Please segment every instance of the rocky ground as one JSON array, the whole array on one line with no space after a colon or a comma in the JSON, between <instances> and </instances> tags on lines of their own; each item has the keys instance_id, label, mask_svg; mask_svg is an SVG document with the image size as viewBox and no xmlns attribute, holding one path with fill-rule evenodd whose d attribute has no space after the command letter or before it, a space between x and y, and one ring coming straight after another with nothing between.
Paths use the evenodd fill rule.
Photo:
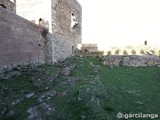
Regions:
<instances>
[{"instance_id":1,"label":"rocky ground","mask_svg":"<svg viewBox=\"0 0 160 120\"><path fill-rule=\"evenodd\" d=\"M31 120L114 120L119 119L115 116L120 112L124 113L129 112L149 112L153 113L158 112L160 113L159 108L160 106L158 98L160 98L159 94L160 90L160 68L156 67L142 68L120 67L107 67L102 64L102 58L98 57L85 57L81 56L79 57L73 57L63 62L60 62L54 65L43 65L38 67L28 66L23 66L15 68L11 71L6 72L0 75L0 118L3 120L24 120L22 119ZM145 84L143 84L145 80Z\"/></svg>"}]
</instances>

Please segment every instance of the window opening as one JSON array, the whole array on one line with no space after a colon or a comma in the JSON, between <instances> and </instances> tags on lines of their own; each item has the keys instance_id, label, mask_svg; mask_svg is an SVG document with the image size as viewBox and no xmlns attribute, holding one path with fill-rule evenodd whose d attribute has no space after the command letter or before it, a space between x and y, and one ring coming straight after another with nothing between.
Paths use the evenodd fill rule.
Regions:
<instances>
[{"instance_id":1,"label":"window opening","mask_svg":"<svg viewBox=\"0 0 160 120\"><path fill-rule=\"evenodd\" d=\"M78 22L77 22L75 13L73 11L71 14L71 28L73 29L77 27L78 26Z\"/></svg>"}]
</instances>

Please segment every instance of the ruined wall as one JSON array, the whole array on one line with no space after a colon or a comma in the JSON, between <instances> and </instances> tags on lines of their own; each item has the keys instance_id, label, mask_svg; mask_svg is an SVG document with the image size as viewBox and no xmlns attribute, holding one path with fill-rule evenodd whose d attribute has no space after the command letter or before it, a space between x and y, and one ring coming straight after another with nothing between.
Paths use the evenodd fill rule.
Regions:
<instances>
[{"instance_id":1,"label":"ruined wall","mask_svg":"<svg viewBox=\"0 0 160 120\"><path fill-rule=\"evenodd\" d=\"M114 66L125 66L140 67L155 66L160 65L160 58L154 55L108 55L104 57L103 62L104 65L113 67Z\"/></svg>"},{"instance_id":2,"label":"ruined wall","mask_svg":"<svg viewBox=\"0 0 160 120\"><path fill-rule=\"evenodd\" d=\"M57 41L53 41L53 51L55 51L55 44L59 44L58 45L60 49L58 50L59 56L56 56L60 59L61 59L63 55L64 58L71 56L74 52L75 47L76 48L78 43L81 43L81 31L82 13L82 9L80 4L75 0L52 0L52 26L53 24L52 34L56 40ZM76 22L77 24L73 29L72 27L72 22ZM72 13L74 13L74 21L72 20L73 18ZM56 50L57 52L57 49Z\"/></svg>"},{"instance_id":3,"label":"ruined wall","mask_svg":"<svg viewBox=\"0 0 160 120\"><path fill-rule=\"evenodd\" d=\"M52 0L52 18L53 30L52 30L55 36L61 37L68 36L71 40L69 41L72 41L76 43L81 43L81 32L82 12L82 8L80 4L75 0ZM74 13L75 17L75 21L77 22L77 26L73 28L71 28L72 20L72 13Z\"/></svg>"},{"instance_id":4,"label":"ruined wall","mask_svg":"<svg viewBox=\"0 0 160 120\"><path fill-rule=\"evenodd\" d=\"M16 1L17 9L17 14L27 19L28 20L33 22L34 23L39 24L39 19L41 18L43 23L46 24L46 22L49 26L49 31L52 32L51 14L51 0L18 0Z\"/></svg>"},{"instance_id":5,"label":"ruined wall","mask_svg":"<svg viewBox=\"0 0 160 120\"><path fill-rule=\"evenodd\" d=\"M13 13L2 8L0 8L0 42L1 40L0 47L0 69L1 69L10 65L27 64L32 63L36 64L40 64L44 63L44 55L42 50L43 42L42 43L43 38L42 38L39 26L36 25L18 16Z\"/></svg>"},{"instance_id":6,"label":"ruined wall","mask_svg":"<svg viewBox=\"0 0 160 120\"><path fill-rule=\"evenodd\" d=\"M3 5L7 8L5 9L7 9L15 13L16 13L16 7L15 2L17 1L13 0L15 1L7 0L1 0L0 3L0 5L4 6Z\"/></svg>"},{"instance_id":7,"label":"ruined wall","mask_svg":"<svg viewBox=\"0 0 160 120\"><path fill-rule=\"evenodd\" d=\"M93 52L98 51L98 45L96 44L82 44L81 50L83 51L84 50L88 50L86 51Z\"/></svg>"}]
</instances>

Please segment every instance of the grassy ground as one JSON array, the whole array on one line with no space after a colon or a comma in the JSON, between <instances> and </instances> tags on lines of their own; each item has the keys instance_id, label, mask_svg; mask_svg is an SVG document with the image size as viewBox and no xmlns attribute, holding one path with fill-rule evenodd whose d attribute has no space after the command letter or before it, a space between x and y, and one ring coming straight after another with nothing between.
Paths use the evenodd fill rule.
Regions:
<instances>
[{"instance_id":1,"label":"grassy ground","mask_svg":"<svg viewBox=\"0 0 160 120\"><path fill-rule=\"evenodd\" d=\"M33 69L21 70L21 75L13 77L8 80L0 80L0 118L5 120L9 119L20 120L26 119L28 115L27 111L28 108L41 104L38 100L39 96L50 91L54 91L55 95L47 95L46 99L52 103L52 107L54 107L54 111L52 115L45 116L44 119L49 120L117 120L117 113L127 114L132 113L145 113L160 114L160 68L156 67L139 68L125 67L116 67L110 68L105 66L101 64L101 58L97 58L87 57L86 58L72 57L64 62L56 64L52 66L43 65ZM74 65L74 66L69 72L69 74L65 75L61 73L61 69ZM34 95L28 98L27 99L26 95L32 93ZM42 110L42 115L46 112ZM134 120L132 117L130 120ZM142 118L137 119L141 120ZM40 81L37 83L35 82Z\"/></svg>"}]
</instances>

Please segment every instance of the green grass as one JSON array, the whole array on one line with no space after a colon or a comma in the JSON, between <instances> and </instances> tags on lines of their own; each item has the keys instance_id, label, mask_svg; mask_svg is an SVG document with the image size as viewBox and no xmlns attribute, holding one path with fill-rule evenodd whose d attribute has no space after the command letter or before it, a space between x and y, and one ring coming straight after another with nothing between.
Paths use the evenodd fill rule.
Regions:
<instances>
[{"instance_id":1,"label":"green grass","mask_svg":"<svg viewBox=\"0 0 160 120\"><path fill-rule=\"evenodd\" d=\"M156 67L140 67L136 68L130 67L115 67L112 69L101 64L101 58L97 57L89 57L81 58L77 57L73 57L62 63L56 64L52 66L43 65L36 68L35 70L22 72L22 74L9 80L0 80L1 93L0 96L0 104L1 112L6 105L7 107L6 113L0 115L1 119L9 119L20 120L25 119L27 115L26 112L29 107L39 104L37 101L37 97L43 93L53 89L53 90L58 91L56 95L51 97L50 101L53 103L55 110L52 116L49 116L45 119L50 120L79 120L83 118L87 120L117 120L116 114L120 112L124 114L135 113L144 113L160 114L160 93L160 68ZM64 76L59 76L52 82L46 81L58 71L60 67L68 66L75 64L76 66L71 72L69 76L73 78L78 78L78 80L73 80L69 81L70 79ZM39 79L43 82L42 86L38 88L34 86L34 82ZM26 94L33 92L36 94L28 99L24 98L25 93ZM15 106L10 106L11 103L18 99L22 101ZM11 117L7 115L10 110L15 111L15 115ZM63 93L67 93L64 95L58 95L58 93ZM48 90L45 88L48 87ZM140 118L137 120L141 120Z\"/></svg>"}]
</instances>

